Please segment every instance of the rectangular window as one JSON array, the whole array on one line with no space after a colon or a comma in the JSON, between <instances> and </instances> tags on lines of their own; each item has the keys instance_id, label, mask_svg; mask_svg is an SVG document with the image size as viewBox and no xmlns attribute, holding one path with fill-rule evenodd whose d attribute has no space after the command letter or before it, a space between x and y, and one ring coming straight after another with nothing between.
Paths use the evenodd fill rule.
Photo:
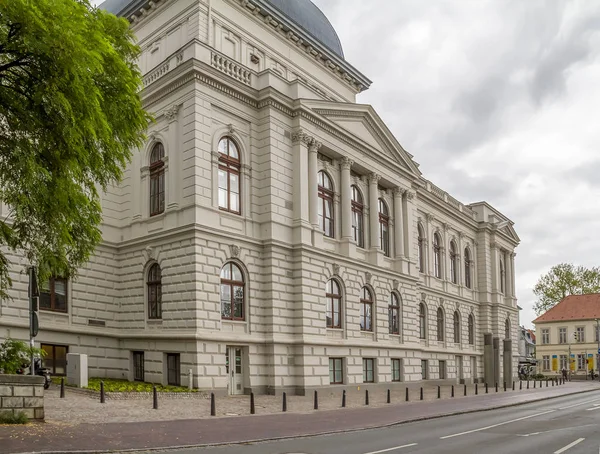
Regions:
<instances>
[{"instance_id":1,"label":"rectangular window","mask_svg":"<svg viewBox=\"0 0 600 454\"><path fill-rule=\"evenodd\" d=\"M133 369L134 373L133 375L134 381L139 381L144 382L144 351L135 351L131 354L133 354Z\"/></svg>"},{"instance_id":2,"label":"rectangular window","mask_svg":"<svg viewBox=\"0 0 600 454\"><path fill-rule=\"evenodd\" d=\"M444 360L439 360L439 379L446 379L446 361Z\"/></svg>"},{"instance_id":3,"label":"rectangular window","mask_svg":"<svg viewBox=\"0 0 600 454\"><path fill-rule=\"evenodd\" d=\"M549 371L550 369L550 356L548 355L544 355L542 358L542 367L544 371Z\"/></svg>"},{"instance_id":4,"label":"rectangular window","mask_svg":"<svg viewBox=\"0 0 600 454\"><path fill-rule=\"evenodd\" d=\"M401 380L401 359L392 359L392 381L395 382L400 382Z\"/></svg>"},{"instance_id":5,"label":"rectangular window","mask_svg":"<svg viewBox=\"0 0 600 454\"><path fill-rule=\"evenodd\" d=\"M47 344L41 344L41 349L46 353L42 361L42 367L49 369L52 375L66 375L68 346Z\"/></svg>"},{"instance_id":6,"label":"rectangular window","mask_svg":"<svg viewBox=\"0 0 600 454\"><path fill-rule=\"evenodd\" d=\"M594 328L595 332L595 342L599 342L599 338L600 328L597 324Z\"/></svg>"},{"instance_id":7,"label":"rectangular window","mask_svg":"<svg viewBox=\"0 0 600 454\"><path fill-rule=\"evenodd\" d=\"M580 370L585 370L586 368L586 355L584 354L578 354L577 357L577 369Z\"/></svg>"},{"instance_id":8,"label":"rectangular window","mask_svg":"<svg viewBox=\"0 0 600 454\"><path fill-rule=\"evenodd\" d=\"M576 330L576 336L575 341L579 343L584 343L585 341L585 336L584 327L577 327Z\"/></svg>"},{"instance_id":9,"label":"rectangular window","mask_svg":"<svg viewBox=\"0 0 600 454\"><path fill-rule=\"evenodd\" d=\"M568 369L568 366L567 355L560 355L560 359L559 357L560 363L560 370L564 369Z\"/></svg>"},{"instance_id":10,"label":"rectangular window","mask_svg":"<svg viewBox=\"0 0 600 454\"><path fill-rule=\"evenodd\" d=\"M372 358L364 358L363 361L363 382L368 383L373 383L374 381L374 359Z\"/></svg>"},{"instance_id":11,"label":"rectangular window","mask_svg":"<svg viewBox=\"0 0 600 454\"><path fill-rule=\"evenodd\" d=\"M542 344L549 344L550 342L550 334L549 329L542 329Z\"/></svg>"},{"instance_id":12,"label":"rectangular window","mask_svg":"<svg viewBox=\"0 0 600 454\"><path fill-rule=\"evenodd\" d=\"M567 328L559 328L559 344L566 344L567 342Z\"/></svg>"},{"instance_id":13,"label":"rectangular window","mask_svg":"<svg viewBox=\"0 0 600 454\"><path fill-rule=\"evenodd\" d=\"M363 301L361 301L360 306L360 331L373 331L372 322L372 303Z\"/></svg>"},{"instance_id":14,"label":"rectangular window","mask_svg":"<svg viewBox=\"0 0 600 454\"><path fill-rule=\"evenodd\" d=\"M428 379L428 360L421 360L421 367L422 379L424 380Z\"/></svg>"},{"instance_id":15,"label":"rectangular window","mask_svg":"<svg viewBox=\"0 0 600 454\"><path fill-rule=\"evenodd\" d=\"M330 384L343 384L343 358L329 358L329 366Z\"/></svg>"},{"instance_id":16,"label":"rectangular window","mask_svg":"<svg viewBox=\"0 0 600 454\"><path fill-rule=\"evenodd\" d=\"M180 386L180 354L167 354L167 381L168 385L176 386Z\"/></svg>"},{"instance_id":17,"label":"rectangular window","mask_svg":"<svg viewBox=\"0 0 600 454\"><path fill-rule=\"evenodd\" d=\"M67 312L67 279L57 277L53 277L40 285L40 292L39 305L40 309L45 310L59 312Z\"/></svg>"}]
</instances>

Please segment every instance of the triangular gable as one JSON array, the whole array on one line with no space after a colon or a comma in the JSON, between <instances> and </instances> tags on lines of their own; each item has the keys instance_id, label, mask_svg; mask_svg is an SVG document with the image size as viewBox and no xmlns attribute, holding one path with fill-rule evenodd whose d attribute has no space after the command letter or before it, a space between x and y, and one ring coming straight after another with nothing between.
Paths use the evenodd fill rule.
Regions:
<instances>
[{"instance_id":1,"label":"triangular gable","mask_svg":"<svg viewBox=\"0 0 600 454\"><path fill-rule=\"evenodd\" d=\"M405 150L395 138L385 124L370 105L331 102L327 101L303 100L302 105L333 124L358 142L375 150L380 154L397 163L416 176L422 175L416 162L412 159L412 155Z\"/></svg>"},{"instance_id":2,"label":"triangular gable","mask_svg":"<svg viewBox=\"0 0 600 454\"><path fill-rule=\"evenodd\" d=\"M505 227L502 230L505 234L512 238L515 242L520 243L520 239L517 234L515 230L511 224L510 224Z\"/></svg>"}]
</instances>

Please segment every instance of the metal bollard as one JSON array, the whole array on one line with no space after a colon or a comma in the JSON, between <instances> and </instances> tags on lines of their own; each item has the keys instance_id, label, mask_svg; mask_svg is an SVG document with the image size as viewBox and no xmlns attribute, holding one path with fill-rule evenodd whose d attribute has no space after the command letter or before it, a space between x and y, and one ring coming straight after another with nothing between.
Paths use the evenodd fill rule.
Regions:
<instances>
[{"instance_id":1,"label":"metal bollard","mask_svg":"<svg viewBox=\"0 0 600 454\"><path fill-rule=\"evenodd\" d=\"M529 380L527 380L527 385L526 389L529 389L530 388L529 384Z\"/></svg>"},{"instance_id":2,"label":"metal bollard","mask_svg":"<svg viewBox=\"0 0 600 454\"><path fill-rule=\"evenodd\" d=\"M440 399L441 397L441 387L439 384L437 387L437 398Z\"/></svg>"},{"instance_id":3,"label":"metal bollard","mask_svg":"<svg viewBox=\"0 0 600 454\"><path fill-rule=\"evenodd\" d=\"M153 386L153 409L157 410L158 408L158 396L156 386Z\"/></svg>"},{"instance_id":4,"label":"metal bollard","mask_svg":"<svg viewBox=\"0 0 600 454\"><path fill-rule=\"evenodd\" d=\"M342 397L342 408L345 408L346 406L346 392L347 391L343 390Z\"/></svg>"},{"instance_id":5,"label":"metal bollard","mask_svg":"<svg viewBox=\"0 0 600 454\"><path fill-rule=\"evenodd\" d=\"M536 387L536 383L537 383L535 379L533 382L533 386L534 390Z\"/></svg>"},{"instance_id":6,"label":"metal bollard","mask_svg":"<svg viewBox=\"0 0 600 454\"><path fill-rule=\"evenodd\" d=\"M255 393L251 392L250 397L250 414L255 414L255 405L254 394Z\"/></svg>"},{"instance_id":7,"label":"metal bollard","mask_svg":"<svg viewBox=\"0 0 600 454\"><path fill-rule=\"evenodd\" d=\"M503 387L504 392L506 392L507 389L506 382L505 380L503 383L504 386Z\"/></svg>"},{"instance_id":8,"label":"metal bollard","mask_svg":"<svg viewBox=\"0 0 600 454\"><path fill-rule=\"evenodd\" d=\"M387 403L390 404L391 402L391 392L389 388L387 391Z\"/></svg>"},{"instance_id":9,"label":"metal bollard","mask_svg":"<svg viewBox=\"0 0 600 454\"><path fill-rule=\"evenodd\" d=\"M548 387L548 379L546 379L546 387Z\"/></svg>"},{"instance_id":10,"label":"metal bollard","mask_svg":"<svg viewBox=\"0 0 600 454\"><path fill-rule=\"evenodd\" d=\"M478 395L478 385L479 384L475 383L475 395Z\"/></svg>"},{"instance_id":11,"label":"metal bollard","mask_svg":"<svg viewBox=\"0 0 600 454\"><path fill-rule=\"evenodd\" d=\"M522 390L522 382L520 379L520 385L519 390Z\"/></svg>"},{"instance_id":12,"label":"metal bollard","mask_svg":"<svg viewBox=\"0 0 600 454\"><path fill-rule=\"evenodd\" d=\"M495 386L495 392L498 392L498 384L496 381Z\"/></svg>"},{"instance_id":13,"label":"metal bollard","mask_svg":"<svg viewBox=\"0 0 600 454\"><path fill-rule=\"evenodd\" d=\"M211 416L216 416L216 408L215 397L214 393L211 393L211 405L210 409L211 413Z\"/></svg>"},{"instance_id":14,"label":"metal bollard","mask_svg":"<svg viewBox=\"0 0 600 454\"><path fill-rule=\"evenodd\" d=\"M367 388L365 391L365 405L368 406L369 404L369 393Z\"/></svg>"},{"instance_id":15,"label":"metal bollard","mask_svg":"<svg viewBox=\"0 0 600 454\"><path fill-rule=\"evenodd\" d=\"M287 410L287 405L286 392L283 392L282 395L282 412L286 412Z\"/></svg>"},{"instance_id":16,"label":"metal bollard","mask_svg":"<svg viewBox=\"0 0 600 454\"><path fill-rule=\"evenodd\" d=\"M512 385L512 390L515 391L515 383L513 380Z\"/></svg>"},{"instance_id":17,"label":"metal bollard","mask_svg":"<svg viewBox=\"0 0 600 454\"><path fill-rule=\"evenodd\" d=\"M421 387L420 390L420 399L422 402L423 398L423 387Z\"/></svg>"},{"instance_id":18,"label":"metal bollard","mask_svg":"<svg viewBox=\"0 0 600 454\"><path fill-rule=\"evenodd\" d=\"M61 377L60 392L60 398L64 398L65 396L64 378L65 377Z\"/></svg>"},{"instance_id":19,"label":"metal bollard","mask_svg":"<svg viewBox=\"0 0 600 454\"><path fill-rule=\"evenodd\" d=\"M453 399L454 395L454 385L452 385L451 388L451 396Z\"/></svg>"},{"instance_id":20,"label":"metal bollard","mask_svg":"<svg viewBox=\"0 0 600 454\"><path fill-rule=\"evenodd\" d=\"M540 380L540 386L538 387L542 388L543 386L543 382L544 381Z\"/></svg>"},{"instance_id":21,"label":"metal bollard","mask_svg":"<svg viewBox=\"0 0 600 454\"><path fill-rule=\"evenodd\" d=\"M464 384L464 396L467 396L467 386L468 385Z\"/></svg>"},{"instance_id":22,"label":"metal bollard","mask_svg":"<svg viewBox=\"0 0 600 454\"><path fill-rule=\"evenodd\" d=\"M314 410L318 410L318 393L315 389L314 394Z\"/></svg>"},{"instance_id":23,"label":"metal bollard","mask_svg":"<svg viewBox=\"0 0 600 454\"><path fill-rule=\"evenodd\" d=\"M488 394L488 384L486 381L485 386L485 393Z\"/></svg>"},{"instance_id":24,"label":"metal bollard","mask_svg":"<svg viewBox=\"0 0 600 454\"><path fill-rule=\"evenodd\" d=\"M105 397L104 384L102 380L100 383L100 403L105 403Z\"/></svg>"},{"instance_id":25,"label":"metal bollard","mask_svg":"<svg viewBox=\"0 0 600 454\"><path fill-rule=\"evenodd\" d=\"M409 400L409 390L407 387L405 390L405 401L408 402Z\"/></svg>"}]
</instances>

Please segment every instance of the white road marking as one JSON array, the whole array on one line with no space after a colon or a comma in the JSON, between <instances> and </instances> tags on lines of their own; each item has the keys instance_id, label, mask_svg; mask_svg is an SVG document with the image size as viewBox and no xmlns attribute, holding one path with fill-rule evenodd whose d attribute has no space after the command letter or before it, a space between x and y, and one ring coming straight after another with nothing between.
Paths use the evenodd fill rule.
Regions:
<instances>
[{"instance_id":1,"label":"white road marking","mask_svg":"<svg viewBox=\"0 0 600 454\"><path fill-rule=\"evenodd\" d=\"M594 402L600 400L600 398L596 399L594 399L583 402L576 404L571 405L563 407L560 407L559 410L562 410L572 408L577 406L586 405L590 403L590 402Z\"/></svg>"},{"instance_id":2,"label":"white road marking","mask_svg":"<svg viewBox=\"0 0 600 454\"><path fill-rule=\"evenodd\" d=\"M586 409L587 411L600 410L600 406L596 406L591 408Z\"/></svg>"},{"instance_id":3,"label":"white road marking","mask_svg":"<svg viewBox=\"0 0 600 454\"><path fill-rule=\"evenodd\" d=\"M550 413L557 411L555 410L549 410L544 412L543 412L523 417L492 425L476 429L446 436L440 437L440 439L446 439L468 434L477 432L516 422L523 420L528 419Z\"/></svg>"},{"instance_id":4,"label":"white road marking","mask_svg":"<svg viewBox=\"0 0 600 454\"><path fill-rule=\"evenodd\" d=\"M579 439L554 452L553 454L560 454L566 451L572 447L576 445L585 440L585 438L579 438Z\"/></svg>"},{"instance_id":5,"label":"white road marking","mask_svg":"<svg viewBox=\"0 0 600 454\"><path fill-rule=\"evenodd\" d=\"M537 432L526 434L514 434L517 436L523 437L527 437L535 435L544 434L559 431L578 429L585 428L583 427L588 427L597 426L597 424L587 424L585 425L579 425L575 427L566 427L555 429L544 431Z\"/></svg>"},{"instance_id":6,"label":"white road marking","mask_svg":"<svg viewBox=\"0 0 600 454\"><path fill-rule=\"evenodd\" d=\"M370 452L364 454L378 454L391 451L400 449L417 445L417 443L410 443L412 444L401 445L403 446L398 446L381 450Z\"/></svg>"}]
</instances>

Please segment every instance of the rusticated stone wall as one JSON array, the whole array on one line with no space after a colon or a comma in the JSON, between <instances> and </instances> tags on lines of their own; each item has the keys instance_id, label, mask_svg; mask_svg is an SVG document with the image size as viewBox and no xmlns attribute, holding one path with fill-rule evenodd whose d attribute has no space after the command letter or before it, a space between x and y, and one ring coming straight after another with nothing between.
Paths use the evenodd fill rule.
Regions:
<instances>
[{"instance_id":1,"label":"rusticated stone wall","mask_svg":"<svg viewBox=\"0 0 600 454\"><path fill-rule=\"evenodd\" d=\"M0 374L0 415L22 412L31 420L44 421L44 378L36 376L10 375Z\"/></svg>"}]
</instances>

